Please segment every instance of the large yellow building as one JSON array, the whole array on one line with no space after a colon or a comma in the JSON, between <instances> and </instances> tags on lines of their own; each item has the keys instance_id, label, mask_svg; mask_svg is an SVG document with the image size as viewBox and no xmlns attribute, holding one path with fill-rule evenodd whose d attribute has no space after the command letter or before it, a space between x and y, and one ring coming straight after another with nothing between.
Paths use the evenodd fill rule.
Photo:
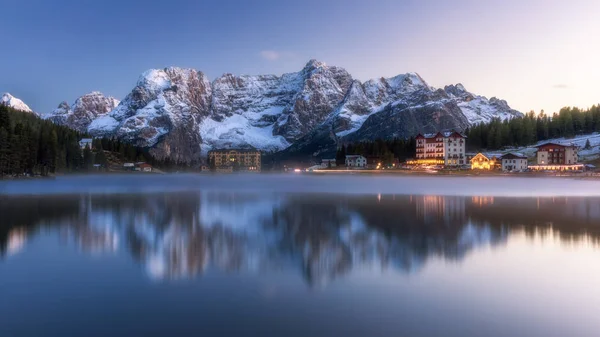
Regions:
<instances>
[{"instance_id":1,"label":"large yellow building","mask_svg":"<svg viewBox=\"0 0 600 337\"><path fill-rule=\"evenodd\" d=\"M209 163L210 167L215 169L218 172L247 171L248 172L261 172L261 152L257 150L231 149L220 149L218 150L213 150L208 152Z\"/></svg>"}]
</instances>

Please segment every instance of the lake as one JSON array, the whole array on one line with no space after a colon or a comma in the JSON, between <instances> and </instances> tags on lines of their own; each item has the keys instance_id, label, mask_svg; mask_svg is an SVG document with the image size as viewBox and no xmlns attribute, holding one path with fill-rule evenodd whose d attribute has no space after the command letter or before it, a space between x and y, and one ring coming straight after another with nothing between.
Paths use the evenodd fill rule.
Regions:
<instances>
[{"instance_id":1,"label":"lake","mask_svg":"<svg viewBox=\"0 0 600 337\"><path fill-rule=\"evenodd\" d=\"M49 181L36 180L0 182L0 336L301 336L598 336L600 304L600 181L559 178L472 178L324 175L253 175L212 176L188 175L65 176Z\"/></svg>"}]
</instances>

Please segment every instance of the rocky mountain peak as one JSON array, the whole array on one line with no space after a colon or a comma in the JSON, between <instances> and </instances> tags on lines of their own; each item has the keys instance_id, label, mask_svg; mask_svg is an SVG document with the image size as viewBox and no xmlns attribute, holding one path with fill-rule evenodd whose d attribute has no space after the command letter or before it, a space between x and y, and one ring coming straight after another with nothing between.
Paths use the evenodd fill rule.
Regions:
<instances>
[{"instance_id":1,"label":"rocky mountain peak","mask_svg":"<svg viewBox=\"0 0 600 337\"><path fill-rule=\"evenodd\" d=\"M64 101L62 102L61 102L57 108L57 110L66 111L70 110L70 104L69 106L68 102Z\"/></svg>"},{"instance_id":2,"label":"rocky mountain peak","mask_svg":"<svg viewBox=\"0 0 600 337\"><path fill-rule=\"evenodd\" d=\"M28 112L33 112L33 110L26 104L21 100L15 97L9 93L4 93L0 99L0 105L3 105L14 109L23 111Z\"/></svg>"},{"instance_id":3,"label":"rocky mountain peak","mask_svg":"<svg viewBox=\"0 0 600 337\"><path fill-rule=\"evenodd\" d=\"M454 84L448 85L444 87L444 91L450 95L457 97L460 97L467 93L468 93L464 86L460 83L459 83L455 85Z\"/></svg>"},{"instance_id":4,"label":"rocky mountain peak","mask_svg":"<svg viewBox=\"0 0 600 337\"><path fill-rule=\"evenodd\" d=\"M315 59L310 59L306 64L303 69L304 72L311 72L315 70L320 69L327 67L326 63L319 61Z\"/></svg>"},{"instance_id":5,"label":"rocky mountain peak","mask_svg":"<svg viewBox=\"0 0 600 337\"><path fill-rule=\"evenodd\" d=\"M94 91L77 98L71 106L65 101L61 102L55 110L45 117L57 124L61 125L65 125L81 132L86 132L90 123L97 118L105 115L117 107L120 102L112 97L107 97L100 92Z\"/></svg>"}]
</instances>

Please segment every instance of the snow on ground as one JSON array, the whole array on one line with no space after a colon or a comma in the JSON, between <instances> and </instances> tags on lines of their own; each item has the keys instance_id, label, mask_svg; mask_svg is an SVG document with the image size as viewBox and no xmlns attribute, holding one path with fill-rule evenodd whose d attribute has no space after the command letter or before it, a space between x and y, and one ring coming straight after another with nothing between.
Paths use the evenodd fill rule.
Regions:
<instances>
[{"instance_id":1,"label":"snow on ground","mask_svg":"<svg viewBox=\"0 0 600 337\"><path fill-rule=\"evenodd\" d=\"M533 157L537 150L535 146L547 143L554 143L566 145L570 145L572 144L580 147L579 156L579 160L586 161L594 160L600 158L600 134L596 132L588 135L579 135L572 138L557 138L540 141L535 145L527 147L513 148L508 149L502 152L504 153L513 152L511 153L519 152L529 157ZM585 145L588 140L589 140L592 149L584 149Z\"/></svg>"}]
</instances>

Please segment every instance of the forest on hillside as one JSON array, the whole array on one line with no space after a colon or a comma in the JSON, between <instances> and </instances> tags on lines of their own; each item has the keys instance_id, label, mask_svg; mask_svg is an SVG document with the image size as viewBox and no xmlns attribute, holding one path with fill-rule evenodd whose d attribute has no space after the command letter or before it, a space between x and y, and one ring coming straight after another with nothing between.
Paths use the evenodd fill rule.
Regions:
<instances>
[{"instance_id":1,"label":"forest on hillside","mask_svg":"<svg viewBox=\"0 0 600 337\"><path fill-rule=\"evenodd\" d=\"M416 146L416 142L414 137L406 139L395 138L390 140L379 139L372 141L367 141L345 144L339 147L336 154L336 165L343 165L345 162L345 155L362 155L367 158L371 157L375 157L379 158L383 165L388 165L392 164L395 158L404 161L415 156Z\"/></svg>"},{"instance_id":2,"label":"forest on hillside","mask_svg":"<svg viewBox=\"0 0 600 337\"><path fill-rule=\"evenodd\" d=\"M94 139L92 148L80 148L79 141L88 136L64 126L60 126L41 118L34 114L16 110L0 105L0 177L7 176L39 175L46 176L58 173L67 173L88 172L93 170L94 164L99 164L101 169L108 169L107 153L123 161L142 161L147 162L156 167L167 169L181 168L180 164L155 159L147 150L115 139L104 138Z\"/></svg>"},{"instance_id":3,"label":"forest on hillside","mask_svg":"<svg viewBox=\"0 0 600 337\"><path fill-rule=\"evenodd\" d=\"M523 116L503 121L495 119L488 123L480 123L463 131L468 138L466 143L468 151L493 150L499 150L504 148L529 146L545 140L564 137L568 138L576 135L600 132L600 106L593 106L588 109L581 109L574 107L566 107L550 116L542 112L538 114L532 111ZM401 161L415 157L415 141L413 137L405 139L400 139L367 141L344 144L337 148L336 161L338 165L343 164L346 155L362 155L366 157L379 157L387 165L397 158Z\"/></svg>"},{"instance_id":4,"label":"forest on hillside","mask_svg":"<svg viewBox=\"0 0 600 337\"><path fill-rule=\"evenodd\" d=\"M508 147L519 147L531 145L545 140L564 137L568 138L577 135L600 132L600 106L593 106L588 109L581 109L574 107L566 107L550 116L542 112L537 114L532 111L519 118L504 121L494 120L487 124L482 123L465 130L467 137L467 150L476 151L481 149L496 150Z\"/></svg>"}]
</instances>

